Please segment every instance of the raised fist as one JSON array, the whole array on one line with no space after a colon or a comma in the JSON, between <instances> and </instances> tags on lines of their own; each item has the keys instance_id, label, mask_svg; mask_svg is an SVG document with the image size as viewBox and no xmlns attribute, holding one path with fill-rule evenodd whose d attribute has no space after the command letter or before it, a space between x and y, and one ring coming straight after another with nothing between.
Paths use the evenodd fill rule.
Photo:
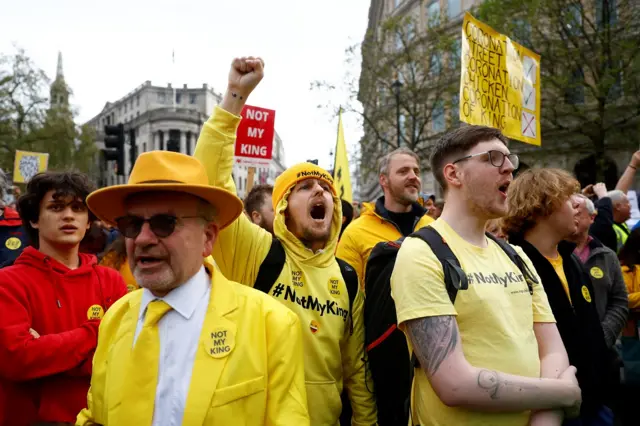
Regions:
<instances>
[{"instance_id":1,"label":"raised fist","mask_svg":"<svg viewBox=\"0 0 640 426\"><path fill-rule=\"evenodd\" d=\"M264 63L262 59L258 57L242 57L240 58L235 58L232 63L230 68L228 84L229 91L239 97L242 97L244 101L251 93L262 79L264 75Z\"/></svg>"}]
</instances>

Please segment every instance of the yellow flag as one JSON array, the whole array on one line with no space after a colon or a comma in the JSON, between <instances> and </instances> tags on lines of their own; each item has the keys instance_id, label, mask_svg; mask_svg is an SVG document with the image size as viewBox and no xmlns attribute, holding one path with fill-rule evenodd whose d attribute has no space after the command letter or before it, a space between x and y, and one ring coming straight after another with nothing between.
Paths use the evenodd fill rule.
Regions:
<instances>
[{"instance_id":1,"label":"yellow flag","mask_svg":"<svg viewBox=\"0 0 640 426\"><path fill-rule=\"evenodd\" d=\"M34 176L38 173L46 171L48 167L48 163L49 153L44 153L32 152L16 150L13 178L13 183L26 183Z\"/></svg>"},{"instance_id":2,"label":"yellow flag","mask_svg":"<svg viewBox=\"0 0 640 426\"><path fill-rule=\"evenodd\" d=\"M341 109L339 113L338 133L335 153L334 172L334 184L339 197L352 204L353 204L352 190L347 152L341 115Z\"/></svg>"}]
</instances>

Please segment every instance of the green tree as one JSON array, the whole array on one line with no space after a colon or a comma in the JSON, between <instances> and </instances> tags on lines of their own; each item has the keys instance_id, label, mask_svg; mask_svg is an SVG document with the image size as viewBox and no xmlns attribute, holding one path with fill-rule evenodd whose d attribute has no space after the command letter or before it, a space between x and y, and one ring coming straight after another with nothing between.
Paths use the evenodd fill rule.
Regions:
<instances>
[{"instance_id":1,"label":"green tree","mask_svg":"<svg viewBox=\"0 0 640 426\"><path fill-rule=\"evenodd\" d=\"M95 162L97 151L94 132L89 128L79 128L74 121L74 112L68 102L71 91L60 74L50 87L50 99L43 95L49 86L49 80L44 72L35 65L22 49L18 49L14 55L0 55L0 167L6 170L12 170L16 149L49 153L49 170L78 170L94 176L97 172Z\"/></svg>"},{"instance_id":2,"label":"green tree","mask_svg":"<svg viewBox=\"0 0 640 426\"><path fill-rule=\"evenodd\" d=\"M541 105L543 145L560 150L570 149L592 155L596 166L589 180L603 178L607 152L613 149L635 149L640 141L638 134L640 117L640 4L636 0L486 0L477 10L478 18L541 55L542 99Z\"/></svg>"},{"instance_id":3,"label":"green tree","mask_svg":"<svg viewBox=\"0 0 640 426\"><path fill-rule=\"evenodd\" d=\"M388 152L402 146L411 149L423 159L428 159L431 145L447 129L458 124L458 92L459 80L456 76L459 68L460 45L457 33L446 20L444 16L431 16L426 23L412 15L399 17L391 17L375 28L370 28L363 42L346 49L346 70L353 70L357 62L361 63L359 77L348 71L340 85L317 81L311 87L330 93L346 93L347 98L340 106L347 112L356 113L361 120L365 134L360 142L357 174L360 183L377 181L377 161ZM327 103L326 108L337 113L338 105Z\"/></svg>"}]
</instances>

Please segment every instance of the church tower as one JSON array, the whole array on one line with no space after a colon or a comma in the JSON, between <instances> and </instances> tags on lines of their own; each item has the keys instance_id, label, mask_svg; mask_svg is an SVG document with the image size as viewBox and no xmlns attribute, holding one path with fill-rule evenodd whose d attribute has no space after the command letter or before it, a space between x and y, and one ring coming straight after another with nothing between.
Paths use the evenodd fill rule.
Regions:
<instances>
[{"instance_id":1,"label":"church tower","mask_svg":"<svg viewBox=\"0 0 640 426\"><path fill-rule=\"evenodd\" d=\"M60 51L58 54L56 77L50 88L50 109L69 109L69 89L64 79L62 59L62 55Z\"/></svg>"}]
</instances>

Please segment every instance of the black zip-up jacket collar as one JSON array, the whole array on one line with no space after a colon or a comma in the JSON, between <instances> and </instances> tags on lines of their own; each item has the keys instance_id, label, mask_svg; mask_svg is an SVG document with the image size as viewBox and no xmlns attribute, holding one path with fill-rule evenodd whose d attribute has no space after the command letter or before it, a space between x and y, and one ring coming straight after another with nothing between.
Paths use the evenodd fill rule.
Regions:
<instances>
[{"instance_id":1,"label":"black zip-up jacket collar","mask_svg":"<svg viewBox=\"0 0 640 426\"><path fill-rule=\"evenodd\" d=\"M397 228L399 227L392 221L390 217L389 212L384 205L386 197L382 196L377 199L375 206L375 213L385 220L393 224ZM414 216L413 228L415 229L415 227L418 222L427 212L427 210L415 201L412 205L412 212Z\"/></svg>"},{"instance_id":2,"label":"black zip-up jacket collar","mask_svg":"<svg viewBox=\"0 0 640 426\"><path fill-rule=\"evenodd\" d=\"M570 364L575 366L578 371L577 376L583 395L582 413L591 414L602 406L606 393L608 355L604 335L593 298L594 292L590 278L577 257L573 252L575 245L564 241L558 246L558 251L563 261L563 267L567 280L571 297L571 303L559 278L552 265L533 245L521 238L511 238L510 243L521 246L525 254L529 257L540 277L556 321L558 329L568 354Z\"/></svg>"}]
</instances>

